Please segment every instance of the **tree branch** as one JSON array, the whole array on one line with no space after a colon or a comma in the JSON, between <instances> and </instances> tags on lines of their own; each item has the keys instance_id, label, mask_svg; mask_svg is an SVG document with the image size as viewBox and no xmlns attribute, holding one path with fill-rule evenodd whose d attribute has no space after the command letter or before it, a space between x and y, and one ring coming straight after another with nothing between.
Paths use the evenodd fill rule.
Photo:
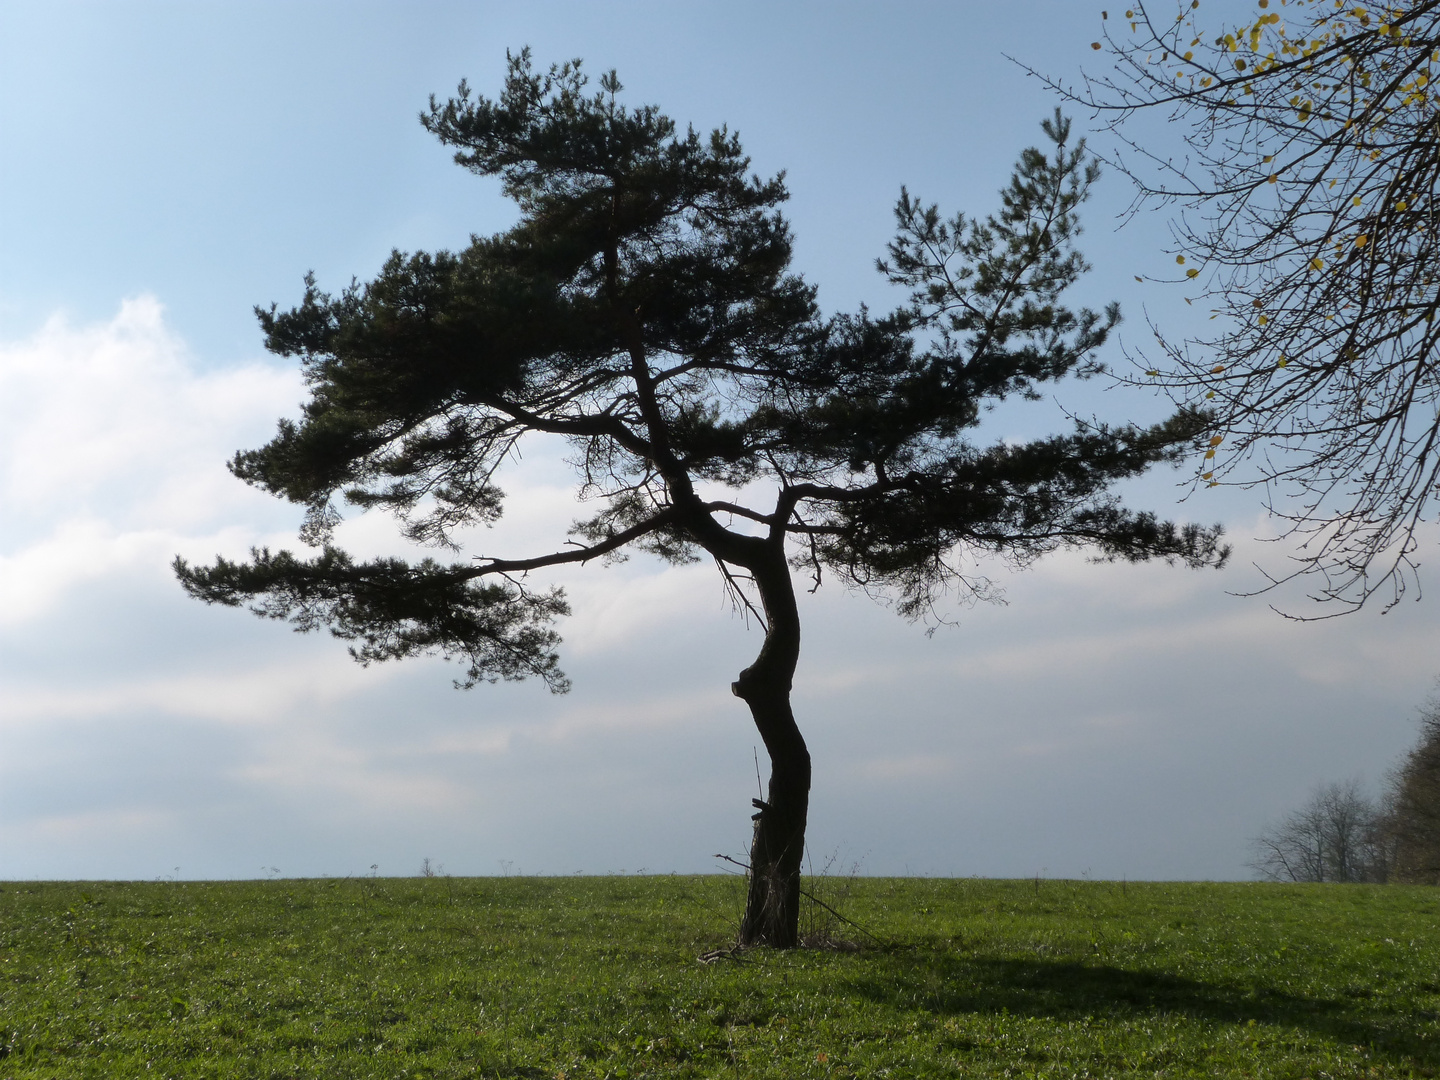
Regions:
<instances>
[{"instance_id":1,"label":"tree branch","mask_svg":"<svg viewBox=\"0 0 1440 1080\"><path fill-rule=\"evenodd\" d=\"M615 534L603 541L589 546L577 546L574 550L554 553L528 559L502 559L478 556L487 559L485 565L476 568L474 577L495 573L506 574L577 562L582 563L614 551L639 538L675 523L680 514L671 507L650 518Z\"/></svg>"}]
</instances>

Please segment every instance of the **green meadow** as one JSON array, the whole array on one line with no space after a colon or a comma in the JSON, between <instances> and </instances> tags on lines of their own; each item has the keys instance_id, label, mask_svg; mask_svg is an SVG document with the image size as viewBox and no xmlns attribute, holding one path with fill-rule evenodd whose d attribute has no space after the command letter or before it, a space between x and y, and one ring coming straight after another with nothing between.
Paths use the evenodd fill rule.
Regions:
<instances>
[{"instance_id":1,"label":"green meadow","mask_svg":"<svg viewBox=\"0 0 1440 1080\"><path fill-rule=\"evenodd\" d=\"M783 953L760 949L703 963L697 958L727 945L742 898L739 878L709 877L441 878L192 883L0 883L0 1079L98 1077L392 1078L891 1077L1408 1077L1440 1074L1440 891L1418 887L859 878L815 883L854 926L812 908L809 929L830 946Z\"/></svg>"}]
</instances>

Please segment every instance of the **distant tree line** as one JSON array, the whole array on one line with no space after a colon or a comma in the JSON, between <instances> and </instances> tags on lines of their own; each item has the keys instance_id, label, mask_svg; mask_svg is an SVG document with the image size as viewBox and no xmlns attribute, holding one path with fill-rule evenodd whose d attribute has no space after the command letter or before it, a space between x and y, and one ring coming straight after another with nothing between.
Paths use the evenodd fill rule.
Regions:
<instances>
[{"instance_id":1,"label":"distant tree line","mask_svg":"<svg viewBox=\"0 0 1440 1080\"><path fill-rule=\"evenodd\" d=\"M1440 885L1440 700L1437 696L1421 711L1419 740L1386 776L1379 799L1368 797L1357 780L1320 785L1305 804L1254 840L1251 867L1269 880L1303 882L1393 882Z\"/></svg>"}]
</instances>

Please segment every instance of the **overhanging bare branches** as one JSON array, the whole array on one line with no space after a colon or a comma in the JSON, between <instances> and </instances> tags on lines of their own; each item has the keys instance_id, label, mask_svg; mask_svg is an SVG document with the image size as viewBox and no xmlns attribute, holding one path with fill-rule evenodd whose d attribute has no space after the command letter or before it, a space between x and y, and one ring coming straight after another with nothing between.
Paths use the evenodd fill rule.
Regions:
<instances>
[{"instance_id":1,"label":"overhanging bare branches","mask_svg":"<svg viewBox=\"0 0 1440 1080\"><path fill-rule=\"evenodd\" d=\"M1182 342L1157 333L1157 351L1140 357L1133 381L1160 387L1177 401L1211 413L1214 441L1196 472L1198 484L1260 485L1267 506L1300 544L1289 570L1271 570L1273 584L1301 578L1315 599L1343 613L1380 594L1388 607L1418 583L1419 529L1431 517L1440 485L1440 331L1435 324L1440 295L1440 119L1430 81L1440 73L1440 1L1420 0L1377 7L1258 0L1253 19L1237 26L1202 26L1199 4L1177 5L1169 18L1159 2L1135 5L1096 45L1114 58L1115 74L1088 78L1078 89L1049 84L1091 107L1119 140L1112 158L1138 185L1140 202L1175 206L1176 280L1213 309L1219 331ZM1184 136L1187 154L1177 155L1138 126L1162 120Z\"/></svg>"}]
</instances>

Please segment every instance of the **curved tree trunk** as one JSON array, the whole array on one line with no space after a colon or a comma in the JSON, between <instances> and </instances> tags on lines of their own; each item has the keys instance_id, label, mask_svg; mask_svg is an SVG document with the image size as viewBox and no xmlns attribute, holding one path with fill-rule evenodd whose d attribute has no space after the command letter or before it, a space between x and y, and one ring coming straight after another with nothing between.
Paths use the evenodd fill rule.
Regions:
<instances>
[{"instance_id":1,"label":"curved tree trunk","mask_svg":"<svg viewBox=\"0 0 1440 1080\"><path fill-rule=\"evenodd\" d=\"M783 548L777 545L762 565L750 567L765 609L767 632L760 654L732 685L732 692L747 703L771 761L771 773L766 800L757 800L746 907L739 936L739 944L791 948L798 945L800 883L811 776L810 755L791 711L790 695L799 653L800 631L798 608Z\"/></svg>"}]
</instances>

